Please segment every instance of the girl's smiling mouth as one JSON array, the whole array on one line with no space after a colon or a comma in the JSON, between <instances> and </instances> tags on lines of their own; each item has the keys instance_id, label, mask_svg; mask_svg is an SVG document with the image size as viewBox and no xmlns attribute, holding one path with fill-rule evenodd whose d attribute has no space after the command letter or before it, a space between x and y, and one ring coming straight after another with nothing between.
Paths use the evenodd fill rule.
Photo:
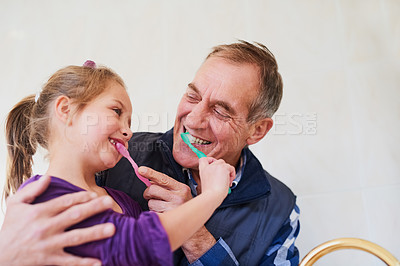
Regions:
<instances>
[{"instance_id":1,"label":"girl's smiling mouth","mask_svg":"<svg viewBox=\"0 0 400 266\"><path fill-rule=\"evenodd\" d=\"M118 139L110 138L109 137L109 141L115 148L116 146L117 145L115 144L120 143L125 147L125 146L124 142Z\"/></svg>"}]
</instances>

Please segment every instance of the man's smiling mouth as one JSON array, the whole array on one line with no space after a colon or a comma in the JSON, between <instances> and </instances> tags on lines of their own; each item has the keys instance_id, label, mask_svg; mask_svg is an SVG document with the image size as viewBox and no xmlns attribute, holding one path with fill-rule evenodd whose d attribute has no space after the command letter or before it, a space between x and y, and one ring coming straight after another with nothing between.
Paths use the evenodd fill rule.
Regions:
<instances>
[{"instance_id":1,"label":"man's smiling mouth","mask_svg":"<svg viewBox=\"0 0 400 266\"><path fill-rule=\"evenodd\" d=\"M212 143L212 142L198 138L193 136L189 134L188 133L188 138L190 142L190 143L194 144L203 145L207 145ZM186 133L187 132L186 128L184 128L184 132Z\"/></svg>"}]
</instances>

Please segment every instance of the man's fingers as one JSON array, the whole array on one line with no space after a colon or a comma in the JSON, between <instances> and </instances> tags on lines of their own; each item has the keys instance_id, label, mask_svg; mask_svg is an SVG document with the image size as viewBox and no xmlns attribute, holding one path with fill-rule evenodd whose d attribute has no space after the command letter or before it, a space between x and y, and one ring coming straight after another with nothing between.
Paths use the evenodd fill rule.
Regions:
<instances>
[{"instance_id":1,"label":"man's fingers","mask_svg":"<svg viewBox=\"0 0 400 266\"><path fill-rule=\"evenodd\" d=\"M112 199L108 196L103 196L94 199L88 202L87 202L73 206L53 218L51 223L54 230L63 230L92 216L96 214L104 211L108 209L112 208Z\"/></svg>"},{"instance_id":2,"label":"man's fingers","mask_svg":"<svg viewBox=\"0 0 400 266\"><path fill-rule=\"evenodd\" d=\"M143 196L148 202L149 209L153 211L159 212L163 212L167 210L175 208L180 205L191 199L191 194L190 189L187 185L182 186L180 190L171 191L157 185L153 185L144 190Z\"/></svg>"},{"instance_id":3,"label":"man's fingers","mask_svg":"<svg viewBox=\"0 0 400 266\"><path fill-rule=\"evenodd\" d=\"M63 247L75 246L80 245L85 243L99 240L111 237L115 234L115 226L111 223L106 223L104 224L100 224L85 228L81 228L72 230L64 233L58 236L54 240L53 245Z\"/></svg>"},{"instance_id":4,"label":"man's fingers","mask_svg":"<svg viewBox=\"0 0 400 266\"><path fill-rule=\"evenodd\" d=\"M139 172L140 174L154 183L160 186L168 188L174 188L179 182L168 176L164 174L154 170L148 167L141 166L140 168L139 166Z\"/></svg>"},{"instance_id":5,"label":"man's fingers","mask_svg":"<svg viewBox=\"0 0 400 266\"><path fill-rule=\"evenodd\" d=\"M155 199L150 199L148 202L148 206L150 211L153 211L158 213L162 213L166 211L178 207L174 205L171 205L171 203L161 200Z\"/></svg>"},{"instance_id":6,"label":"man's fingers","mask_svg":"<svg viewBox=\"0 0 400 266\"><path fill-rule=\"evenodd\" d=\"M155 184L149 187L144 191L143 195L144 199L148 200L153 199L166 200L170 200L172 195L170 191L166 189L165 188Z\"/></svg>"},{"instance_id":7,"label":"man's fingers","mask_svg":"<svg viewBox=\"0 0 400 266\"><path fill-rule=\"evenodd\" d=\"M76 256L64 252L60 255L49 258L48 263L52 265L63 265L67 266L71 265L82 266L101 266L101 261L97 259L91 258L83 258Z\"/></svg>"},{"instance_id":8,"label":"man's fingers","mask_svg":"<svg viewBox=\"0 0 400 266\"><path fill-rule=\"evenodd\" d=\"M13 202L17 202L30 203L34 201L36 197L43 193L47 188L50 183L51 179L49 176L45 175L38 180L27 185L19 191L17 191L14 195L9 198L8 203L8 204L12 204Z\"/></svg>"},{"instance_id":9,"label":"man's fingers","mask_svg":"<svg viewBox=\"0 0 400 266\"><path fill-rule=\"evenodd\" d=\"M86 191L81 191L79 192L78 192L67 194L61 196L42 203L36 204L36 206L39 206L43 211L47 211L49 216L53 216L64 211L65 210L75 205L76 205L87 202L96 198L97 196L95 193Z\"/></svg>"}]
</instances>

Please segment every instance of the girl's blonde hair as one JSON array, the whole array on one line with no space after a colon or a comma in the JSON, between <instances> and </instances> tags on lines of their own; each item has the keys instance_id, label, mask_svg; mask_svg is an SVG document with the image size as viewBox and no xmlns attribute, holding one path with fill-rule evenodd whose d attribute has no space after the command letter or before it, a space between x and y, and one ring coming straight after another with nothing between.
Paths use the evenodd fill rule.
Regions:
<instances>
[{"instance_id":1,"label":"girl's blonde hair","mask_svg":"<svg viewBox=\"0 0 400 266\"><path fill-rule=\"evenodd\" d=\"M7 148L8 152L6 182L3 193L5 198L16 191L21 184L32 175L33 154L35 154L38 144L47 149L48 148L50 113L50 106L58 97L64 95L73 100L77 107L76 113L80 112L88 103L103 92L104 92L109 82L113 81L118 83L125 88L122 78L110 69L105 67L96 67L92 61L93 65L87 64L83 66L69 66L61 69L54 73L43 87L39 96L36 100L34 95L27 96L14 106L7 116L5 125Z\"/></svg>"}]
</instances>

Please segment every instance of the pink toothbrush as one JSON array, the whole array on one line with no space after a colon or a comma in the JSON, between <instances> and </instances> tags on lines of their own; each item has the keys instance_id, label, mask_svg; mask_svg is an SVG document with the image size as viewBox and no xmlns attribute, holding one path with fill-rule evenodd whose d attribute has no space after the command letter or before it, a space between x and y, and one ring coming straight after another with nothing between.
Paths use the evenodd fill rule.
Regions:
<instances>
[{"instance_id":1,"label":"pink toothbrush","mask_svg":"<svg viewBox=\"0 0 400 266\"><path fill-rule=\"evenodd\" d=\"M134 169L135 172L137 176L146 186L150 186L151 185L150 181L139 174L138 170L138 166L134 161L129 154L129 153L125 147L124 146L124 145L119 142L116 142L115 146L116 146L117 151L124 157L128 159Z\"/></svg>"}]
</instances>

